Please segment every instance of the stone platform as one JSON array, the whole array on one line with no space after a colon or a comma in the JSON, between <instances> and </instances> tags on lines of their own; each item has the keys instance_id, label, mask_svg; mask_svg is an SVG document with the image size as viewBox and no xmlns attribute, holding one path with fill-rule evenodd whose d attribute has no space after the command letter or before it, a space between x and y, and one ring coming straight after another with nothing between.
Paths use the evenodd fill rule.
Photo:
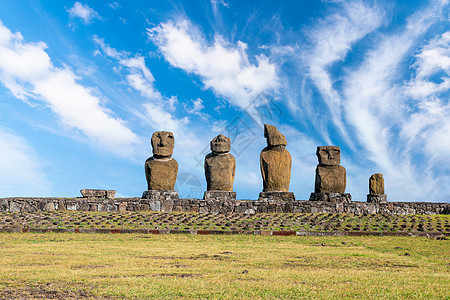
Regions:
<instances>
[{"instance_id":1,"label":"stone platform","mask_svg":"<svg viewBox=\"0 0 450 300\"><path fill-rule=\"evenodd\" d=\"M293 192L262 192L259 194L259 198L258 201L295 201L295 197Z\"/></svg>"},{"instance_id":2,"label":"stone platform","mask_svg":"<svg viewBox=\"0 0 450 300\"><path fill-rule=\"evenodd\" d=\"M143 192L142 199L159 200L177 200L179 199L178 192L177 192L173 190L148 190Z\"/></svg>"},{"instance_id":3,"label":"stone platform","mask_svg":"<svg viewBox=\"0 0 450 300\"><path fill-rule=\"evenodd\" d=\"M309 201L319 201L323 202L340 203L351 203L351 194L347 193L311 193Z\"/></svg>"},{"instance_id":4,"label":"stone platform","mask_svg":"<svg viewBox=\"0 0 450 300\"><path fill-rule=\"evenodd\" d=\"M203 199L206 200L226 201L232 200L236 200L236 192L228 191L206 191L205 190Z\"/></svg>"},{"instance_id":5,"label":"stone platform","mask_svg":"<svg viewBox=\"0 0 450 300\"><path fill-rule=\"evenodd\" d=\"M370 203L387 203L387 195L385 194L368 194L367 197L367 202Z\"/></svg>"},{"instance_id":6,"label":"stone platform","mask_svg":"<svg viewBox=\"0 0 450 300\"><path fill-rule=\"evenodd\" d=\"M143 211L180 212L195 212L213 214L226 214L235 213L239 214L270 213L329 213L364 214L411 215L450 214L450 203L406 202L371 203L353 201L349 203L339 203L315 201L294 201L234 200L222 201L198 199L177 199L174 194L169 193L167 198L158 198L144 199L136 197L132 198L101 199L97 198L29 198L20 197L8 198L0 198L0 211L9 212L28 212L69 210L74 211Z\"/></svg>"}]
</instances>

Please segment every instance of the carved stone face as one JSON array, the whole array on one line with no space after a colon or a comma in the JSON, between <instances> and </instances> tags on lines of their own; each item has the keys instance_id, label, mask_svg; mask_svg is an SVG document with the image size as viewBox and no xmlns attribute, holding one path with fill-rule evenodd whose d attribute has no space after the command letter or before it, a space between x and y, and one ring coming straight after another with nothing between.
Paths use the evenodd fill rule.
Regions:
<instances>
[{"instance_id":1,"label":"carved stone face","mask_svg":"<svg viewBox=\"0 0 450 300\"><path fill-rule=\"evenodd\" d=\"M286 138L283 134L279 133L276 127L271 125L265 124L264 127L264 136L267 140L267 142L268 146L272 146L272 147L281 145L286 146L287 144Z\"/></svg>"},{"instance_id":2,"label":"carved stone face","mask_svg":"<svg viewBox=\"0 0 450 300\"><path fill-rule=\"evenodd\" d=\"M317 148L316 154L317 156L319 161L319 165L331 166L335 166L340 164L340 148L337 146L320 146L318 147Z\"/></svg>"},{"instance_id":3,"label":"carved stone face","mask_svg":"<svg viewBox=\"0 0 450 300\"><path fill-rule=\"evenodd\" d=\"M169 157L173 154L174 142L174 137L172 132L164 131L161 131L153 133L151 141L152 146L153 150L153 155L165 157Z\"/></svg>"},{"instance_id":4,"label":"carved stone face","mask_svg":"<svg viewBox=\"0 0 450 300\"><path fill-rule=\"evenodd\" d=\"M231 147L231 142L230 138L227 137L221 134L220 134L212 140L210 144L211 150L214 153L227 153L230 151Z\"/></svg>"}]
</instances>

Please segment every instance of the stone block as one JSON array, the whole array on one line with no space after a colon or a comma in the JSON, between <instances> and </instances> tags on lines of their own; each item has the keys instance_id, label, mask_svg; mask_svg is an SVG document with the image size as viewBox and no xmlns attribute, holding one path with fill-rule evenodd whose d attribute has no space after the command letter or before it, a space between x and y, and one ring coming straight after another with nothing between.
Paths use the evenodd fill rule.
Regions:
<instances>
[{"instance_id":1,"label":"stone block","mask_svg":"<svg viewBox=\"0 0 450 300\"><path fill-rule=\"evenodd\" d=\"M4 199L0 200L0 211L5 211L3 212L9 211L9 201L7 199Z\"/></svg>"},{"instance_id":2,"label":"stone block","mask_svg":"<svg viewBox=\"0 0 450 300\"><path fill-rule=\"evenodd\" d=\"M148 190L143 192L142 199L159 200L177 200L179 199L178 192L177 192L173 190Z\"/></svg>"},{"instance_id":3,"label":"stone block","mask_svg":"<svg viewBox=\"0 0 450 300\"><path fill-rule=\"evenodd\" d=\"M79 191L81 192L81 193L84 198L99 198L114 199L115 197L116 192L115 190L111 190L91 189L83 189Z\"/></svg>"},{"instance_id":4,"label":"stone block","mask_svg":"<svg viewBox=\"0 0 450 300\"><path fill-rule=\"evenodd\" d=\"M149 205L150 206L150 210L155 211L161 211L161 201L152 201L148 202Z\"/></svg>"},{"instance_id":5,"label":"stone block","mask_svg":"<svg viewBox=\"0 0 450 300\"><path fill-rule=\"evenodd\" d=\"M387 195L385 194L368 194L367 197L367 202L370 203L387 203Z\"/></svg>"},{"instance_id":6,"label":"stone block","mask_svg":"<svg viewBox=\"0 0 450 300\"><path fill-rule=\"evenodd\" d=\"M293 192L260 192L258 201L295 201L295 197Z\"/></svg>"},{"instance_id":7,"label":"stone block","mask_svg":"<svg viewBox=\"0 0 450 300\"><path fill-rule=\"evenodd\" d=\"M351 203L351 194L347 193L311 193L309 201L334 202L332 203Z\"/></svg>"},{"instance_id":8,"label":"stone block","mask_svg":"<svg viewBox=\"0 0 450 300\"><path fill-rule=\"evenodd\" d=\"M120 212L128 211L127 210L127 202L121 202L120 204L119 202L119 207L118 207Z\"/></svg>"},{"instance_id":9,"label":"stone block","mask_svg":"<svg viewBox=\"0 0 450 300\"><path fill-rule=\"evenodd\" d=\"M53 202L48 202L48 204L47 202L43 208L44 211L53 211L55 210L55 206Z\"/></svg>"},{"instance_id":10,"label":"stone block","mask_svg":"<svg viewBox=\"0 0 450 300\"><path fill-rule=\"evenodd\" d=\"M234 208L234 213L243 214L247 211L247 207L244 205L239 205Z\"/></svg>"},{"instance_id":11,"label":"stone block","mask_svg":"<svg viewBox=\"0 0 450 300\"><path fill-rule=\"evenodd\" d=\"M199 210L199 213L209 213L209 207L207 206L201 206Z\"/></svg>"},{"instance_id":12,"label":"stone block","mask_svg":"<svg viewBox=\"0 0 450 300\"><path fill-rule=\"evenodd\" d=\"M205 190L203 199L206 200L229 201L227 200L236 200L236 192L228 191L206 191Z\"/></svg>"},{"instance_id":13,"label":"stone block","mask_svg":"<svg viewBox=\"0 0 450 300\"><path fill-rule=\"evenodd\" d=\"M172 212L173 210L173 203L174 201L170 199L166 200L162 200L161 203L161 212ZM177 195L178 197L178 194Z\"/></svg>"},{"instance_id":14,"label":"stone block","mask_svg":"<svg viewBox=\"0 0 450 300\"><path fill-rule=\"evenodd\" d=\"M76 210L83 211L89 211L90 207L90 206L85 200L80 200L82 201L79 201L78 205L78 209Z\"/></svg>"}]
</instances>

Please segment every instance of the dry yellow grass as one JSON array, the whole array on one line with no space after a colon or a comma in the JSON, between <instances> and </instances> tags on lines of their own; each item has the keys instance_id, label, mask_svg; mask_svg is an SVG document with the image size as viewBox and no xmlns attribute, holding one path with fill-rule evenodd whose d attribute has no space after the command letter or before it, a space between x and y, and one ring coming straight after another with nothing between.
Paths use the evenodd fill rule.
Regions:
<instances>
[{"instance_id":1,"label":"dry yellow grass","mask_svg":"<svg viewBox=\"0 0 450 300\"><path fill-rule=\"evenodd\" d=\"M206 298L225 299L248 298L316 298L405 299L409 298L450 299L450 241L411 237L329 237L229 236L108 234L0 234L0 298L23 297L27 298L40 297L65 299L78 297L85 298Z\"/></svg>"}]
</instances>

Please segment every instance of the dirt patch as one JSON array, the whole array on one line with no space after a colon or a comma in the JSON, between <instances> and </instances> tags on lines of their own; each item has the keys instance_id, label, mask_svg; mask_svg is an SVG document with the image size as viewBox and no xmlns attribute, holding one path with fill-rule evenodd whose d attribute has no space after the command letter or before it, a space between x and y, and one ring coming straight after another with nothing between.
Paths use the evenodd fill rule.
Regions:
<instances>
[{"instance_id":1,"label":"dirt patch","mask_svg":"<svg viewBox=\"0 0 450 300\"><path fill-rule=\"evenodd\" d=\"M7 288L0 291L0 299L67 299L113 299L111 298L104 298L96 296L85 289L81 288L71 290L67 289L62 289L58 288L58 286L50 284L38 284L40 285L27 286L23 286L15 288Z\"/></svg>"},{"instance_id":2,"label":"dirt patch","mask_svg":"<svg viewBox=\"0 0 450 300\"><path fill-rule=\"evenodd\" d=\"M155 274L150 277L171 277L184 278L201 277L203 276L201 274L197 274L179 273L169 273L165 274Z\"/></svg>"},{"instance_id":3,"label":"dirt patch","mask_svg":"<svg viewBox=\"0 0 450 300\"><path fill-rule=\"evenodd\" d=\"M73 266L69 268L73 270L82 269L92 269L103 268L110 267L110 265L82 265L78 266Z\"/></svg>"}]
</instances>

